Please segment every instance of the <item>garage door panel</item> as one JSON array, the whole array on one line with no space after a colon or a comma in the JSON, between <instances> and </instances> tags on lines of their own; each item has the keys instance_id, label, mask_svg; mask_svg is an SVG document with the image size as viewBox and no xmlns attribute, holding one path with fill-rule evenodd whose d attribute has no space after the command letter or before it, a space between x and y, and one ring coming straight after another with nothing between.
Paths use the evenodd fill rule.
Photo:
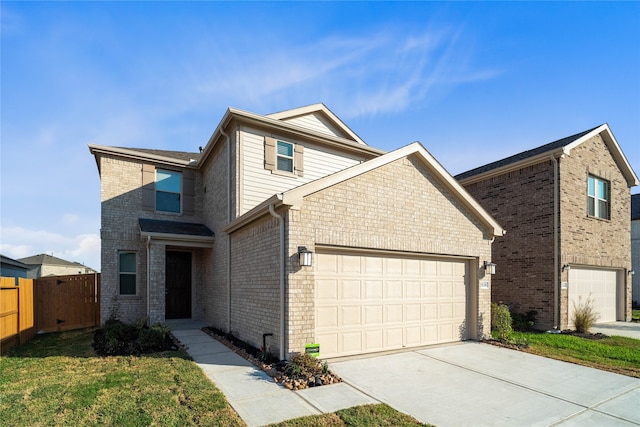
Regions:
<instances>
[{"instance_id":1,"label":"garage door panel","mask_svg":"<svg viewBox=\"0 0 640 427\"><path fill-rule=\"evenodd\" d=\"M568 293L569 297L568 308L568 319L569 327L574 327L572 320L576 307L587 302L590 298L593 309L599 314L597 322L611 322L617 320L617 272L613 270L582 268L572 268L569 272L569 278Z\"/></svg>"},{"instance_id":2,"label":"garage door panel","mask_svg":"<svg viewBox=\"0 0 640 427\"><path fill-rule=\"evenodd\" d=\"M356 300L360 300L362 296L361 293L361 280L341 280L340 293L341 299L346 300L354 299Z\"/></svg>"},{"instance_id":3,"label":"garage door panel","mask_svg":"<svg viewBox=\"0 0 640 427\"><path fill-rule=\"evenodd\" d=\"M413 257L389 257L366 254L337 253L332 256L318 256L316 271L316 336L321 347L321 354L326 357L355 354L454 341L459 339L459 328L466 315L466 260L432 259Z\"/></svg>"}]
</instances>

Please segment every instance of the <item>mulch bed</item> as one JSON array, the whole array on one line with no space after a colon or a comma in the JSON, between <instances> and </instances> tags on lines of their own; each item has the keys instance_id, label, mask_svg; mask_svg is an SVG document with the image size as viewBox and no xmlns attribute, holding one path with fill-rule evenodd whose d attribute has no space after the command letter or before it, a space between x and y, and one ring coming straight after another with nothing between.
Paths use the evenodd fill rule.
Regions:
<instances>
[{"instance_id":1,"label":"mulch bed","mask_svg":"<svg viewBox=\"0 0 640 427\"><path fill-rule=\"evenodd\" d=\"M315 374L310 374L303 372L299 375L293 375L286 373L292 369L288 369L290 362L283 360L279 361L275 360L261 360L266 356L258 349L253 347L231 335L222 333L221 331L211 327L203 327L202 331L206 333L223 344L242 357L269 375L276 382L291 390L297 390L342 382L341 378L330 371L321 372L320 361L317 362L318 366L318 370Z\"/></svg>"}]
</instances>

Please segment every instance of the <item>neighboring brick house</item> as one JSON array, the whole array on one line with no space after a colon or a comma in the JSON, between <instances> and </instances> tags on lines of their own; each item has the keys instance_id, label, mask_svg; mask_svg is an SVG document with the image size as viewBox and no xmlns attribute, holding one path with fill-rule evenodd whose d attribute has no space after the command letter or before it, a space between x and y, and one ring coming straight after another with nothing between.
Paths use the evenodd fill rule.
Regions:
<instances>
[{"instance_id":1,"label":"neighboring brick house","mask_svg":"<svg viewBox=\"0 0 640 427\"><path fill-rule=\"evenodd\" d=\"M605 124L583 132L460 174L456 178L507 230L506 235L496 239L492 246L492 257L497 266L496 274L492 278L492 301L506 303L513 311L524 314L532 310L537 311L537 328L544 329L573 327L571 317L575 304L591 298L602 322L631 319L631 296L630 187L638 185L638 179L608 126Z\"/></svg>"},{"instance_id":2,"label":"neighboring brick house","mask_svg":"<svg viewBox=\"0 0 640 427\"><path fill-rule=\"evenodd\" d=\"M27 273L27 278L36 278L48 276L64 275L87 274L97 273L95 270L80 263L69 261L47 254L40 254L19 259L19 261L29 266L29 269Z\"/></svg>"},{"instance_id":3,"label":"neighboring brick house","mask_svg":"<svg viewBox=\"0 0 640 427\"><path fill-rule=\"evenodd\" d=\"M479 338L488 334L490 326L490 278L483 265L491 260L491 240L504 232L498 223L462 188L418 142L388 153L368 146L323 104L318 104L265 116L229 108L203 150L193 153L89 145L101 175L102 225L102 320L113 314L130 321L147 317L153 322L176 318L201 319L258 347L266 333L270 352L285 357L304 350L306 344L319 343L322 358ZM311 266L302 265L300 258L312 253Z\"/></svg>"},{"instance_id":4,"label":"neighboring brick house","mask_svg":"<svg viewBox=\"0 0 640 427\"><path fill-rule=\"evenodd\" d=\"M640 306L640 194L631 195L631 241L632 263L632 268L634 273L632 276L632 300L636 306Z\"/></svg>"}]
</instances>

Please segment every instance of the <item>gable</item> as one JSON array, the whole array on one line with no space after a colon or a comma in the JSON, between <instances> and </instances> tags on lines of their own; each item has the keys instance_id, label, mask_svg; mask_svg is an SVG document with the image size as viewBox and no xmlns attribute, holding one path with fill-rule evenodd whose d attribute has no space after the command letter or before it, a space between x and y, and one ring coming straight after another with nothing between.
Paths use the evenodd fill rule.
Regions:
<instances>
[{"instance_id":1,"label":"gable","mask_svg":"<svg viewBox=\"0 0 640 427\"><path fill-rule=\"evenodd\" d=\"M599 135L611 154L617 166L625 178L629 187L639 185L639 180L607 124L603 125L544 145L468 171L457 175L455 178L465 185L480 181L549 160L551 156L558 158L571 155L572 150Z\"/></svg>"}]
</instances>

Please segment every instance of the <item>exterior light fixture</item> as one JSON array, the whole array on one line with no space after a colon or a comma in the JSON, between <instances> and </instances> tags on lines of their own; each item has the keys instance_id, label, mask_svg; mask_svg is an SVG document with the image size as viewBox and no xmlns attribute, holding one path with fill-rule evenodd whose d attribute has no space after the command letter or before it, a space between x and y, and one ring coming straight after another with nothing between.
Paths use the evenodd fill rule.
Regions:
<instances>
[{"instance_id":1,"label":"exterior light fixture","mask_svg":"<svg viewBox=\"0 0 640 427\"><path fill-rule=\"evenodd\" d=\"M309 250L305 247L303 246L299 246L298 248L299 264L302 266L312 266L312 260L313 252Z\"/></svg>"},{"instance_id":2,"label":"exterior light fixture","mask_svg":"<svg viewBox=\"0 0 640 427\"><path fill-rule=\"evenodd\" d=\"M495 272L496 264L486 261L484 261L483 267L486 273L487 274L491 275L495 274Z\"/></svg>"},{"instance_id":3,"label":"exterior light fixture","mask_svg":"<svg viewBox=\"0 0 640 427\"><path fill-rule=\"evenodd\" d=\"M568 264L566 264L562 266L562 272L567 271L569 271L571 268L572 267Z\"/></svg>"},{"instance_id":4,"label":"exterior light fixture","mask_svg":"<svg viewBox=\"0 0 640 427\"><path fill-rule=\"evenodd\" d=\"M629 275L633 276L635 273L635 271L634 270L630 270L629 273Z\"/></svg>"}]
</instances>

